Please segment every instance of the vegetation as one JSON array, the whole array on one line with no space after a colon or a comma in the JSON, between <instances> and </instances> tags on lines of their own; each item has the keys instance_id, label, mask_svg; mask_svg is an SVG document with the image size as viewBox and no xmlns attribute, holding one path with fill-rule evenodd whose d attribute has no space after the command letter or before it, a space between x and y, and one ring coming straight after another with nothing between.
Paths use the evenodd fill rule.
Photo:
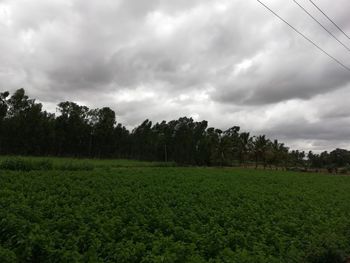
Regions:
<instances>
[{"instance_id":1,"label":"vegetation","mask_svg":"<svg viewBox=\"0 0 350 263\"><path fill-rule=\"evenodd\" d=\"M94 171L56 170L57 165L67 162L80 165L83 161L55 158L47 159L54 166L51 170L20 171L0 170L0 262L7 262L244 262L345 262L346 256L350 254L350 177L307 174L280 171L230 168L208 168L154 167L150 164L134 162L142 167L118 167L125 161L93 160ZM39 158L21 158L26 161L39 162ZM5 164L9 158L3 158Z\"/></svg>"},{"instance_id":2,"label":"vegetation","mask_svg":"<svg viewBox=\"0 0 350 263\"><path fill-rule=\"evenodd\" d=\"M281 142L269 139L264 135L251 136L249 132L241 132L239 127L235 126L224 131L210 127L206 121L197 122L190 118L185 117L168 122L152 123L148 119L131 131L116 121L116 115L110 108L90 109L72 102L58 103L58 116L42 110L42 105L25 95L25 90L19 89L12 96L7 92L0 93L0 184L0 262L333 262L344 262L350 253L350 204L349 177L343 176L331 177L323 175L294 173L290 171L310 171L325 170L338 173L348 173L350 169L350 152L343 149L318 154L289 149ZM179 164L183 166L232 166L284 168L290 172L282 171L229 168L193 168L175 167ZM69 155L80 159L69 159Z\"/></svg>"},{"instance_id":3,"label":"vegetation","mask_svg":"<svg viewBox=\"0 0 350 263\"><path fill-rule=\"evenodd\" d=\"M71 156L83 158L120 158L159 162L175 162L182 165L229 166L237 165L248 166L269 166L291 168L295 170L318 169L326 169L331 172L347 173L350 162L350 151L337 149L330 153L324 152L320 154L308 153L296 150L290 151L288 147L276 140L270 140L264 135L252 136L247 132L241 132L239 127L235 126L224 131L208 126L207 121L196 122L191 118L185 117L168 122L164 121L154 124L150 121L146 120L130 132L121 124L116 122L116 115L114 111L107 107L100 109L90 109L72 102L63 102L58 104L58 115L52 114L42 110L42 105L26 95L24 89L19 89L12 96L7 92L0 93L0 154L5 155L66 156Z\"/></svg>"},{"instance_id":4,"label":"vegetation","mask_svg":"<svg viewBox=\"0 0 350 263\"><path fill-rule=\"evenodd\" d=\"M169 162L168 163L162 162L150 162L130 160L116 160L108 159L110 160L92 159L77 159L52 157L48 158L36 157L20 157L0 156L0 170L24 171L47 170L75 171L90 171L95 169L99 169L110 170L115 168L130 167L173 167L177 164Z\"/></svg>"}]
</instances>

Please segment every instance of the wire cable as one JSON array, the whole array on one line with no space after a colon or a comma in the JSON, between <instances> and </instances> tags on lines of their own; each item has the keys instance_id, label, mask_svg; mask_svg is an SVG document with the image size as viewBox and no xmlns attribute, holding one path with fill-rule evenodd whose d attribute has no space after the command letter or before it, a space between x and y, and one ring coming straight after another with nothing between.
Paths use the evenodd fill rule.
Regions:
<instances>
[{"instance_id":1,"label":"wire cable","mask_svg":"<svg viewBox=\"0 0 350 263\"><path fill-rule=\"evenodd\" d=\"M323 53L332 59L342 67L350 72L350 68L349 67L345 65L333 56L323 49L313 41L297 29L284 19L275 12L270 8L259 0L256 1L260 3L260 4L268 10L278 18L290 27L296 32L313 45Z\"/></svg>"},{"instance_id":2,"label":"wire cable","mask_svg":"<svg viewBox=\"0 0 350 263\"><path fill-rule=\"evenodd\" d=\"M308 1L317 8L331 23L336 27L350 40L349 34L348 36L332 19L323 11L311 0Z\"/></svg>"},{"instance_id":3,"label":"wire cable","mask_svg":"<svg viewBox=\"0 0 350 263\"><path fill-rule=\"evenodd\" d=\"M324 26L309 12L299 3L295 0L292 0L307 14L317 23L330 35L346 49L350 52L350 48L346 45L340 40Z\"/></svg>"}]
</instances>

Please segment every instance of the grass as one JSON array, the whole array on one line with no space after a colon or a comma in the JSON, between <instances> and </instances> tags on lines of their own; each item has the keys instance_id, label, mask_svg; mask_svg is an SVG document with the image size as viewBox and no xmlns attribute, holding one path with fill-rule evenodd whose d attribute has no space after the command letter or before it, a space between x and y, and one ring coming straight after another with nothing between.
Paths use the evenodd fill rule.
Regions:
<instances>
[{"instance_id":1,"label":"grass","mask_svg":"<svg viewBox=\"0 0 350 263\"><path fill-rule=\"evenodd\" d=\"M43 157L9 156L0 156L0 169L5 170L20 170L24 171L35 170L73 170L83 170L104 169L110 170L111 169L126 167L172 167L177 165L172 162L150 162L133 160L121 159L97 159L75 158L53 157ZM41 169L42 165L45 169Z\"/></svg>"},{"instance_id":2,"label":"grass","mask_svg":"<svg viewBox=\"0 0 350 263\"><path fill-rule=\"evenodd\" d=\"M18 171L0 170L0 262L7 262L285 262L345 262L346 256L350 255L350 177L234 168L206 168L156 167L152 164L136 162L134 168L131 161L91 160L95 168L89 171L56 170ZM64 159L56 158L52 160L54 166L61 165ZM84 160L65 160L74 164Z\"/></svg>"}]
</instances>

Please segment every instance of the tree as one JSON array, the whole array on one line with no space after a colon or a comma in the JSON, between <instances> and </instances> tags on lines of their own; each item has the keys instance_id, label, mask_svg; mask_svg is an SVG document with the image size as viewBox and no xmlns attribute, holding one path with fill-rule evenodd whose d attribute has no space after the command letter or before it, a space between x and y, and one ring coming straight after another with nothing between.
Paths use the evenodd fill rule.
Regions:
<instances>
[{"instance_id":1,"label":"tree","mask_svg":"<svg viewBox=\"0 0 350 263\"><path fill-rule=\"evenodd\" d=\"M61 115L56 118L56 126L57 134L56 138L58 153L58 155L63 155L84 156L89 152L90 138L92 132L89 123L89 108L85 106L81 106L73 102L66 101L58 104L58 110Z\"/></svg>"},{"instance_id":2,"label":"tree","mask_svg":"<svg viewBox=\"0 0 350 263\"><path fill-rule=\"evenodd\" d=\"M52 119L52 115L42 110L42 104L36 103L34 99L30 99L25 93L24 89L18 89L6 102L7 111L6 116L3 120L3 125L7 127L2 134L5 142L3 146L6 148L6 152L12 154L30 154L34 155L45 154L47 149L51 146L52 138L48 138L52 135L53 131L49 125L46 124Z\"/></svg>"},{"instance_id":3,"label":"tree","mask_svg":"<svg viewBox=\"0 0 350 263\"><path fill-rule=\"evenodd\" d=\"M3 139L5 134L4 119L7 115L8 108L8 104L7 97L9 96L9 92L5 91L7 92L0 93L0 153L3 153Z\"/></svg>"},{"instance_id":4,"label":"tree","mask_svg":"<svg viewBox=\"0 0 350 263\"><path fill-rule=\"evenodd\" d=\"M331 164L338 168L343 167L344 167L350 164L350 152L344 149L341 149L337 148L329 153L329 160Z\"/></svg>"},{"instance_id":5,"label":"tree","mask_svg":"<svg viewBox=\"0 0 350 263\"><path fill-rule=\"evenodd\" d=\"M108 107L104 107L104 108L93 111L96 116L96 121L92 127L92 131L94 142L95 156L99 157L106 156L111 156L113 152L114 140L114 127L116 123L116 119L115 112Z\"/></svg>"},{"instance_id":6,"label":"tree","mask_svg":"<svg viewBox=\"0 0 350 263\"><path fill-rule=\"evenodd\" d=\"M286 164L288 152L288 148L285 147L283 143L279 143L278 140L274 140L273 142L269 142L269 144L267 154L267 161L270 165L274 165L276 169L280 166L283 165L285 166Z\"/></svg>"},{"instance_id":7,"label":"tree","mask_svg":"<svg viewBox=\"0 0 350 263\"><path fill-rule=\"evenodd\" d=\"M228 129L229 130L224 131L224 136L227 137L228 142L226 145L229 147L228 152L228 156L230 159L230 164L234 163L231 161L236 160L239 158L239 135L240 127L236 126L234 126Z\"/></svg>"},{"instance_id":8,"label":"tree","mask_svg":"<svg viewBox=\"0 0 350 263\"><path fill-rule=\"evenodd\" d=\"M132 155L131 146L132 148L130 132L120 123L118 123L114 129L114 144L113 157L122 158L133 158L135 157Z\"/></svg>"},{"instance_id":9,"label":"tree","mask_svg":"<svg viewBox=\"0 0 350 263\"><path fill-rule=\"evenodd\" d=\"M323 167L323 163L321 157L320 159L320 155L316 154L315 154L311 151L309 151L307 156L308 162L308 166L311 168L321 168Z\"/></svg>"},{"instance_id":10,"label":"tree","mask_svg":"<svg viewBox=\"0 0 350 263\"><path fill-rule=\"evenodd\" d=\"M289 154L289 160L290 164L296 167L301 167L305 168L306 166L306 161L305 159L306 155L304 151L294 150L292 150Z\"/></svg>"},{"instance_id":11,"label":"tree","mask_svg":"<svg viewBox=\"0 0 350 263\"><path fill-rule=\"evenodd\" d=\"M245 167L246 165L246 160L248 159L250 151L251 151L253 141L251 136L250 138L250 133L246 132L244 132L239 134L238 148L239 156L239 162L241 166L243 164Z\"/></svg>"},{"instance_id":12,"label":"tree","mask_svg":"<svg viewBox=\"0 0 350 263\"><path fill-rule=\"evenodd\" d=\"M234 126L224 131L209 126L207 121L195 121L191 118L185 117L167 122L163 121L154 125L148 118L130 132L127 128L117 121L115 112L110 108L90 109L86 106L69 101L58 103L58 116L43 110L41 104L28 97L24 89L19 89L11 95L7 92L0 93L0 154L7 154L71 156L129 158L156 161L173 161L181 164L196 165L219 165L224 166L238 163L245 166L247 162L254 161L257 168L260 162L266 169L267 165L278 167L286 166L321 168L325 168L331 171L335 171L339 168L345 168L350 165L350 152L344 149L335 149L329 153L325 151L319 154L309 152L306 159L305 152L296 150L291 151L282 143L277 140L271 141L263 134L252 138L248 132L240 132L239 126Z\"/></svg>"},{"instance_id":13,"label":"tree","mask_svg":"<svg viewBox=\"0 0 350 263\"><path fill-rule=\"evenodd\" d=\"M133 141L133 154L139 159L151 160L154 156L153 146L154 142L153 139L152 122L147 119L141 124L132 131Z\"/></svg>"},{"instance_id":14,"label":"tree","mask_svg":"<svg viewBox=\"0 0 350 263\"><path fill-rule=\"evenodd\" d=\"M232 141L229 135L224 134L221 130L217 130L219 136L218 137L217 145L214 149L213 156L214 161L215 159L215 163L220 165L221 166L231 165L233 158L233 150Z\"/></svg>"},{"instance_id":15,"label":"tree","mask_svg":"<svg viewBox=\"0 0 350 263\"><path fill-rule=\"evenodd\" d=\"M7 92L4 92L0 93L0 121L1 121L6 117L8 109L8 104L7 97L9 96L9 92L5 91Z\"/></svg>"},{"instance_id":16,"label":"tree","mask_svg":"<svg viewBox=\"0 0 350 263\"><path fill-rule=\"evenodd\" d=\"M264 168L266 168L266 154L268 147L269 140L267 139L265 135L260 135L256 137L255 138L253 141L253 148L255 159L255 166L257 169L259 161L262 161L263 163Z\"/></svg>"},{"instance_id":17,"label":"tree","mask_svg":"<svg viewBox=\"0 0 350 263\"><path fill-rule=\"evenodd\" d=\"M221 164L222 162L222 158L221 160L222 154L219 152L223 152L219 150L219 145L221 138L222 131L221 130L211 127L207 129L205 137L205 152L204 163L210 166L213 165Z\"/></svg>"}]
</instances>

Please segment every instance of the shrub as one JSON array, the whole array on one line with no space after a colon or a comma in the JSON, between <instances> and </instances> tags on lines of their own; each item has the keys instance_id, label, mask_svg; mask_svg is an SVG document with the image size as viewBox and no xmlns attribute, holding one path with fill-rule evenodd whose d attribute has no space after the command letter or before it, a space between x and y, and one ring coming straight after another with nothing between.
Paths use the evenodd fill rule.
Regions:
<instances>
[{"instance_id":1,"label":"shrub","mask_svg":"<svg viewBox=\"0 0 350 263\"><path fill-rule=\"evenodd\" d=\"M25 171L40 170L52 170L53 166L52 161L50 160L32 160L20 158L7 158L1 162L0 167L1 170Z\"/></svg>"},{"instance_id":2,"label":"shrub","mask_svg":"<svg viewBox=\"0 0 350 263\"><path fill-rule=\"evenodd\" d=\"M56 167L56 169L64 171L90 171L94 169L94 165L92 163L84 162L67 162L65 163L60 165Z\"/></svg>"},{"instance_id":3,"label":"shrub","mask_svg":"<svg viewBox=\"0 0 350 263\"><path fill-rule=\"evenodd\" d=\"M53 168L53 164L51 160L45 159L44 160L34 161L32 161L33 167L34 169L32 170L52 170Z\"/></svg>"},{"instance_id":4,"label":"shrub","mask_svg":"<svg viewBox=\"0 0 350 263\"><path fill-rule=\"evenodd\" d=\"M157 162L152 164L154 165L152 166L157 167L175 167L178 165L174 162Z\"/></svg>"},{"instance_id":5,"label":"shrub","mask_svg":"<svg viewBox=\"0 0 350 263\"><path fill-rule=\"evenodd\" d=\"M347 174L348 173L348 169L346 168L341 168L340 170L339 168L339 173L342 174Z\"/></svg>"},{"instance_id":6,"label":"shrub","mask_svg":"<svg viewBox=\"0 0 350 263\"><path fill-rule=\"evenodd\" d=\"M307 262L314 263L344 263L345 261L345 256L343 251L331 248L327 248L323 250L322 250L308 256L307 261Z\"/></svg>"},{"instance_id":7,"label":"shrub","mask_svg":"<svg viewBox=\"0 0 350 263\"><path fill-rule=\"evenodd\" d=\"M346 169L347 172L350 172L350 165L348 163L344 169Z\"/></svg>"},{"instance_id":8,"label":"shrub","mask_svg":"<svg viewBox=\"0 0 350 263\"><path fill-rule=\"evenodd\" d=\"M17 262L17 259L15 253L12 251L2 247L1 245L0 247L0 262L5 263L12 263Z\"/></svg>"},{"instance_id":9,"label":"shrub","mask_svg":"<svg viewBox=\"0 0 350 263\"><path fill-rule=\"evenodd\" d=\"M21 158L10 158L3 160L0 165L0 169L4 170L23 171L29 171L33 170L33 166L32 162L29 161Z\"/></svg>"}]
</instances>

